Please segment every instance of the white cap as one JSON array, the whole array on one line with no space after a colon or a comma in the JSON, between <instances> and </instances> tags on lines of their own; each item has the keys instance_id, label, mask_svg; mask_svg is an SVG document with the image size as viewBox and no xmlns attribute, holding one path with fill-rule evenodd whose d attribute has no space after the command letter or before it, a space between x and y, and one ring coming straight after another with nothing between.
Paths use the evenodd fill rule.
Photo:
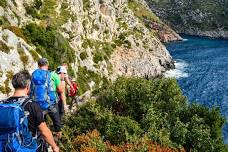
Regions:
<instances>
[{"instance_id":1,"label":"white cap","mask_svg":"<svg viewBox=\"0 0 228 152\"><path fill-rule=\"evenodd\" d=\"M67 71L65 67L63 66L59 66L56 71L58 74L61 73L67 74Z\"/></svg>"}]
</instances>

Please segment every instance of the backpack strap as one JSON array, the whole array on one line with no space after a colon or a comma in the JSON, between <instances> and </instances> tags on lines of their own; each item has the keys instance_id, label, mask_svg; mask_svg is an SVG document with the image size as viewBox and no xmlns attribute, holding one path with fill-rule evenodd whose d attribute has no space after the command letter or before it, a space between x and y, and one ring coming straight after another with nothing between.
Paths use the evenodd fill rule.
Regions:
<instances>
[{"instance_id":1,"label":"backpack strap","mask_svg":"<svg viewBox=\"0 0 228 152\"><path fill-rule=\"evenodd\" d=\"M35 101L36 97L35 90L36 90L36 86L33 79L34 78L34 74L36 71L36 70L32 73L32 77L30 87L30 92L29 93L31 98Z\"/></svg>"},{"instance_id":2,"label":"backpack strap","mask_svg":"<svg viewBox=\"0 0 228 152\"><path fill-rule=\"evenodd\" d=\"M55 99L54 103L57 103L59 100L60 99L58 94L56 90L54 93L55 95ZM54 84L53 84L55 81L52 77L51 79L52 83L51 82L52 87L51 85L52 89L54 88ZM57 91L57 88L56 89Z\"/></svg>"},{"instance_id":3,"label":"backpack strap","mask_svg":"<svg viewBox=\"0 0 228 152\"><path fill-rule=\"evenodd\" d=\"M50 93L50 88L51 78L51 74L48 70L46 73L46 79L45 84L46 88L47 92L46 90L46 96L45 94L46 98L47 103L48 101L49 106L51 106L51 103L49 95Z\"/></svg>"},{"instance_id":4,"label":"backpack strap","mask_svg":"<svg viewBox=\"0 0 228 152\"><path fill-rule=\"evenodd\" d=\"M7 102L7 99L2 99L4 100L0 100L0 104L3 104Z\"/></svg>"},{"instance_id":5,"label":"backpack strap","mask_svg":"<svg viewBox=\"0 0 228 152\"><path fill-rule=\"evenodd\" d=\"M27 97L20 97L22 98L17 98L19 99L15 102L8 102L9 98L5 99L0 101L1 104L14 103L19 104L19 105L22 109L24 112L24 107L28 104L26 103L32 102L31 98ZM29 115L27 114L25 113L25 115Z\"/></svg>"},{"instance_id":6,"label":"backpack strap","mask_svg":"<svg viewBox=\"0 0 228 152\"><path fill-rule=\"evenodd\" d=\"M24 110L25 106L30 102L30 103L33 102L31 98L27 97L23 97L25 98L20 98L20 102L19 100L20 105L23 109L25 117L21 119L21 123L28 117L29 113L29 112ZM36 140L38 137L38 131L36 128L36 133L34 137L31 138L34 140Z\"/></svg>"}]
</instances>

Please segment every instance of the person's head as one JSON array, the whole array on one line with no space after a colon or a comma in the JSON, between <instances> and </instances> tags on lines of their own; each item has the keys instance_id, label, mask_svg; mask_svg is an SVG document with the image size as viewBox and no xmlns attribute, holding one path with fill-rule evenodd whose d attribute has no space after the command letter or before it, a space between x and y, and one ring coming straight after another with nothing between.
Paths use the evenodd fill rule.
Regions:
<instances>
[{"instance_id":1,"label":"person's head","mask_svg":"<svg viewBox=\"0 0 228 152\"><path fill-rule=\"evenodd\" d=\"M56 72L60 77L60 79L62 79L66 77L67 71L65 67L63 66L59 66L56 71Z\"/></svg>"},{"instance_id":2,"label":"person's head","mask_svg":"<svg viewBox=\"0 0 228 152\"><path fill-rule=\"evenodd\" d=\"M44 70L48 70L48 66L49 64L47 59L46 58L42 58L38 60L38 64L39 68Z\"/></svg>"},{"instance_id":3,"label":"person's head","mask_svg":"<svg viewBox=\"0 0 228 152\"><path fill-rule=\"evenodd\" d=\"M74 78L69 79L73 82L76 82L76 79Z\"/></svg>"},{"instance_id":4,"label":"person's head","mask_svg":"<svg viewBox=\"0 0 228 152\"><path fill-rule=\"evenodd\" d=\"M15 91L21 90L22 92L23 90L26 95L29 91L29 88L31 80L31 76L28 71L24 70L22 71L21 71L15 74L12 79L12 84L15 89Z\"/></svg>"},{"instance_id":5,"label":"person's head","mask_svg":"<svg viewBox=\"0 0 228 152\"><path fill-rule=\"evenodd\" d=\"M65 61L64 63L63 61L62 66L65 67L66 71L68 69L68 65Z\"/></svg>"}]
</instances>

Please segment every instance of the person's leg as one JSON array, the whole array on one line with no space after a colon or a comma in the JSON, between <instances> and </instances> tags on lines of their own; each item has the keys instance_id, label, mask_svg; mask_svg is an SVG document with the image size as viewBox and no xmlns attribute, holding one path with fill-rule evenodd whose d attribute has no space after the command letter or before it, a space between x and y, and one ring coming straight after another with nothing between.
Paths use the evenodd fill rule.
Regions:
<instances>
[{"instance_id":1,"label":"person's leg","mask_svg":"<svg viewBox=\"0 0 228 152\"><path fill-rule=\"evenodd\" d=\"M63 123L62 118L65 112L64 110L64 106L62 101L59 101L58 103L58 107L59 113L61 124L63 127Z\"/></svg>"},{"instance_id":2,"label":"person's leg","mask_svg":"<svg viewBox=\"0 0 228 152\"><path fill-rule=\"evenodd\" d=\"M59 114L58 108L58 104L56 104L52 106L48 109L48 114L52 120L54 127L54 131L56 132L60 132L62 127Z\"/></svg>"}]
</instances>

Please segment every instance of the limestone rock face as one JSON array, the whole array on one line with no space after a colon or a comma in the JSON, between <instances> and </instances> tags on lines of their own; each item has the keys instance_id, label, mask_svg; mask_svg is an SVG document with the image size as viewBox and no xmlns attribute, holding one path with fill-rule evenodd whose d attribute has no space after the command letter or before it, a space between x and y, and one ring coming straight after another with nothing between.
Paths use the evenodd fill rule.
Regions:
<instances>
[{"instance_id":1,"label":"limestone rock face","mask_svg":"<svg viewBox=\"0 0 228 152\"><path fill-rule=\"evenodd\" d=\"M85 9L82 1L78 0L71 1L70 7L75 16L77 16L77 20L73 22L70 21L62 26L67 30L65 33L71 32L76 34L72 39L71 43L74 48L78 48L79 53L85 50L88 55L87 59L83 60L79 60L81 65L85 66L89 69L98 71L103 74L107 76L116 77L120 75L135 76L145 76L152 77L160 75L168 68L173 66L166 66L167 62L168 63L172 64L172 59L168 52L161 42L160 43L159 37L152 35L150 28L146 28L144 24L135 16L131 9L128 8L128 0L120 0L114 1L110 0L104 1L100 4L98 0L91 1L89 8ZM121 36L122 36L126 44L117 47L111 56L110 60L98 63L100 69L94 68L95 63L91 60L94 50L91 48L83 48L82 44L85 35L87 39L91 39L101 41L105 41L111 43L113 42ZM114 71L111 71L111 75L103 68L104 66L111 63ZM164 36L165 41L169 41L167 37ZM145 5L145 1L140 1ZM149 10L150 9L146 6L144 7Z\"/></svg>"},{"instance_id":2,"label":"limestone rock face","mask_svg":"<svg viewBox=\"0 0 228 152\"><path fill-rule=\"evenodd\" d=\"M16 27L21 29L26 25L30 23L34 23L40 26L48 27L49 26L53 27L67 39L75 53L76 59L74 63L70 63L71 67L75 73L79 83L88 85L88 89L92 89L96 86L102 85L102 79L114 80L119 76L136 76L150 78L162 75L167 69L174 68L172 59L162 42L166 42L174 40L181 40L181 37L166 25L159 20L151 11L144 0L137 0L133 1L123 0L58 0L49 0L45 1L39 0L33 0L19 1L7 0L7 7L0 7L0 18L3 22L0 32L0 45L9 47L9 51L5 51L0 46L0 69L3 74L0 78L0 83L3 84L1 88L0 93L6 94L4 82L7 80L7 71L12 71L11 75L16 72L24 68L33 71L36 67L35 60L33 56L36 49L36 44L28 43L14 34L15 30L5 29L5 27ZM81 81L82 74L85 78ZM100 78L93 78L98 75ZM7 36L7 42L5 39ZM155 20L152 19L154 16Z\"/></svg>"},{"instance_id":3,"label":"limestone rock face","mask_svg":"<svg viewBox=\"0 0 228 152\"><path fill-rule=\"evenodd\" d=\"M0 30L0 85L0 99L6 97L7 94L11 94L13 89L11 83L10 79L11 79L13 74L20 71L24 69L24 68L29 70L31 74L33 69L37 68L37 65L33 58L30 52L34 49L33 48L27 44L24 40L18 37L12 32L6 29L4 30Z\"/></svg>"}]
</instances>

